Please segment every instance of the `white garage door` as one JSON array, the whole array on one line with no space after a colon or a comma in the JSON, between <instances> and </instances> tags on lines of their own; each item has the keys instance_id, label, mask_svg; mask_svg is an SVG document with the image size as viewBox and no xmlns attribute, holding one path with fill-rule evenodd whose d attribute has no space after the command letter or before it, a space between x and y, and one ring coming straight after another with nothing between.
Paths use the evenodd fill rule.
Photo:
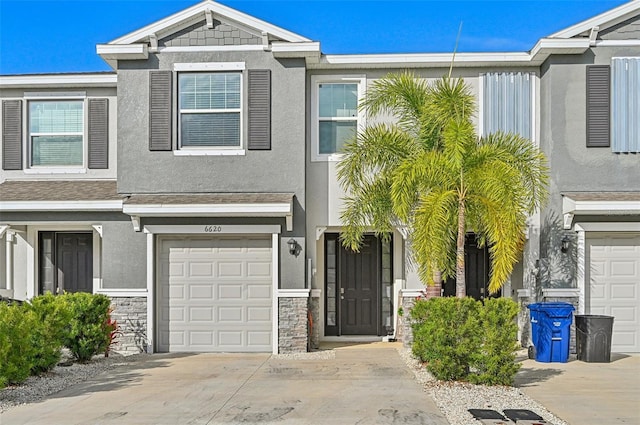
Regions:
<instances>
[{"instance_id":1,"label":"white garage door","mask_svg":"<svg viewBox=\"0 0 640 425\"><path fill-rule=\"evenodd\" d=\"M612 352L640 352L640 234L595 234L587 239L588 250L587 255L588 263L587 273L589 285L587 292L587 313L614 316L614 324L612 340Z\"/></svg>"},{"instance_id":2,"label":"white garage door","mask_svg":"<svg viewBox=\"0 0 640 425\"><path fill-rule=\"evenodd\" d=\"M272 348L272 258L270 237L243 236L194 237L164 237L159 239L158 350L166 352L270 352Z\"/></svg>"}]
</instances>

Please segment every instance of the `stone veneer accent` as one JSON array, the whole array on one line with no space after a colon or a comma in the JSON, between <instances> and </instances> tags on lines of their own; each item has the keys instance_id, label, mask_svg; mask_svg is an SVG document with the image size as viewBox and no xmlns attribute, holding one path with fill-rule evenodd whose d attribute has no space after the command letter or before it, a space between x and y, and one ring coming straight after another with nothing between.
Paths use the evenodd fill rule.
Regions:
<instances>
[{"instance_id":1,"label":"stone veneer accent","mask_svg":"<svg viewBox=\"0 0 640 425\"><path fill-rule=\"evenodd\" d=\"M308 321L309 297L280 297L278 300L278 353L283 354L305 352L307 351L308 337Z\"/></svg>"},{"instance_id":2,"label":"stone veneer accent","mask_svg":"<svg viewBox=\"0 0 640 425\"><path fill-rule=\"evenodd\" d=\"M322 324L320 320L320 304L321 298L312 296L309 300L309 305L311 316L313 321L311 326L310 343L310 349L316 349L319 347L320 339L320 332Z\"/></svg>"},{"instance_id":3,"label":"stone veneer accent","mask_svg":"<svg viewBox=\"0 0 640 425\"><path fill-rule=\"evenodd\" d=\"M397 335L397 339L401 339L404 347L410 348L413 342L413 337L410 316L410 312L414 305L417 298L412 296L407 298L406 296L401 298L401 306L403 311L403 315L399 317L400 324L399 329L400 335Z\"/></svg>"},{"instance_id":4,"label":"stone veneer accent","mask_svg":"<svg viewBox=\"0 0 640 425\"><path fill-rule=\"evenodd\" d=\"M147 297L110 297L112 310L111 317L117 321L118 327L121 333L117 338L117 343L112 346L112 351L127 353L135 353L146 352L148 341L146 333L147 329Z\"/></svg>"}]
</instances>

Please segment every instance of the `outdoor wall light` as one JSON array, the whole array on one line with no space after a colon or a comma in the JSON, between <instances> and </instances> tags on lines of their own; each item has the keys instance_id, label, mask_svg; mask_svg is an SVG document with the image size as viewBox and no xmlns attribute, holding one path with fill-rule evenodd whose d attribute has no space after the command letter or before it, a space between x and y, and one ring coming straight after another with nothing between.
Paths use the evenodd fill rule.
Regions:
<instances>
[{"instance_id":1,"label":"outdoor wall light","mask_svg":"<svg viewBox=\"0 0 640 425\"><path fill-rule=\"evenodd\" d=\"M297 250L297 241L292 238L290 238L287 242L289 250L289 252L291 255L295 255Z\"/></svg>"},{"instance_id":2,"label":"outdoor wall light","mask_svg":"<svg viewBox=\"0 0 640 425\"><path fill-rule=\"evenodd\" d=\"M570 238L566 235L564 235L561 241L561 251L562 253L566 253L568 251L570 243Z\"/></svg>"}]
</instances>

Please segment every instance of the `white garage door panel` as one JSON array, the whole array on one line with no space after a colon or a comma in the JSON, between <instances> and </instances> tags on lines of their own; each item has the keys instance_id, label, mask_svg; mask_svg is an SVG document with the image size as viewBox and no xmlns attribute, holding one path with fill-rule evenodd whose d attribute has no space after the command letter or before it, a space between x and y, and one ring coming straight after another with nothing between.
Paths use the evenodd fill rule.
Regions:
<instances>
[{"instance_id":1,"label":"white garage door panel","mask_svg":"<svg viewBox=\"0 0 640 425\"><path fill-rule=\"evenodd\" d=\"M248 352L270 352L272 347L272 258L270 237L238 236L195 237L164 237L159 240L159 296L158 351L208 352L223 351Z\"/></svg>"},{"instance_id":2,"label":"white garage door panel","mask_svg":"<svg viewBox=\"0 0 640 425\"><path fill-rule=\"evenodd\" d=\"M588 252L588 262L589 286L587 296L587 313L592 314L608 315L614 317L614 327L612 339L612 352L640 352L640 234L593 234L597 237L591 237L587 238Z\"/></svg>"}]
</instances>

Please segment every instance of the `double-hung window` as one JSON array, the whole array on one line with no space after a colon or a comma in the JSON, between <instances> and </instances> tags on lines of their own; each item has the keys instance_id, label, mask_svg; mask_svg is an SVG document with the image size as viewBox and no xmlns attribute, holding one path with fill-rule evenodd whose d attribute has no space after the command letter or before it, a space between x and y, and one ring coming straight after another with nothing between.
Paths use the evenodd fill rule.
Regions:
<instances>
[{"instance_id":1,"label":"double-hung window","mask_svg":"<svg viewBox=\"0 0 640 425\"><path fill-rule=\"evenodd\" d=\"M364 89L364 78L356 77L327 78L316 76L312 79L314 90L314 97L312 106L313 124L313 136L314 152L313 159L317 160L338 158L346 143L354 137L362 123L363 119L358 109L358 104Z\"/></svg>"},{"instance_id":2,"label":"double-hung window","mask_svg":"<svg viewBox=\"0 0 640 425\"><path fill-rule=\"evenodd\" d=\"M508 132L517 134L528 139L533 139L534 135L533 126L533 86L534 76L527 72L495 72L482 75L481 87L482 93L481 116L482 136L497 132Z\"/></svg>"},{"instance_id":3,"label":"double-hung window","mask_svg":"<svg viewBox=\"0 0 640 425\"><path fill-rule=\"evenodd\" d=\"M222 148L241 148L242 132L242 74L238 72L196 72L178 74L179 86L179 116L180 148Z\"/></svg>"},{"instance_id":4,"label":"double-hung window","mask_svg":"<svg viewBox=\"0 0 640 425\"><path fill-rule=\"evenodd\" d=\"M80 100L29 100L29 133L30 167L82 167L84 163L84 102Z\"/></svg>"}]
</instances>

